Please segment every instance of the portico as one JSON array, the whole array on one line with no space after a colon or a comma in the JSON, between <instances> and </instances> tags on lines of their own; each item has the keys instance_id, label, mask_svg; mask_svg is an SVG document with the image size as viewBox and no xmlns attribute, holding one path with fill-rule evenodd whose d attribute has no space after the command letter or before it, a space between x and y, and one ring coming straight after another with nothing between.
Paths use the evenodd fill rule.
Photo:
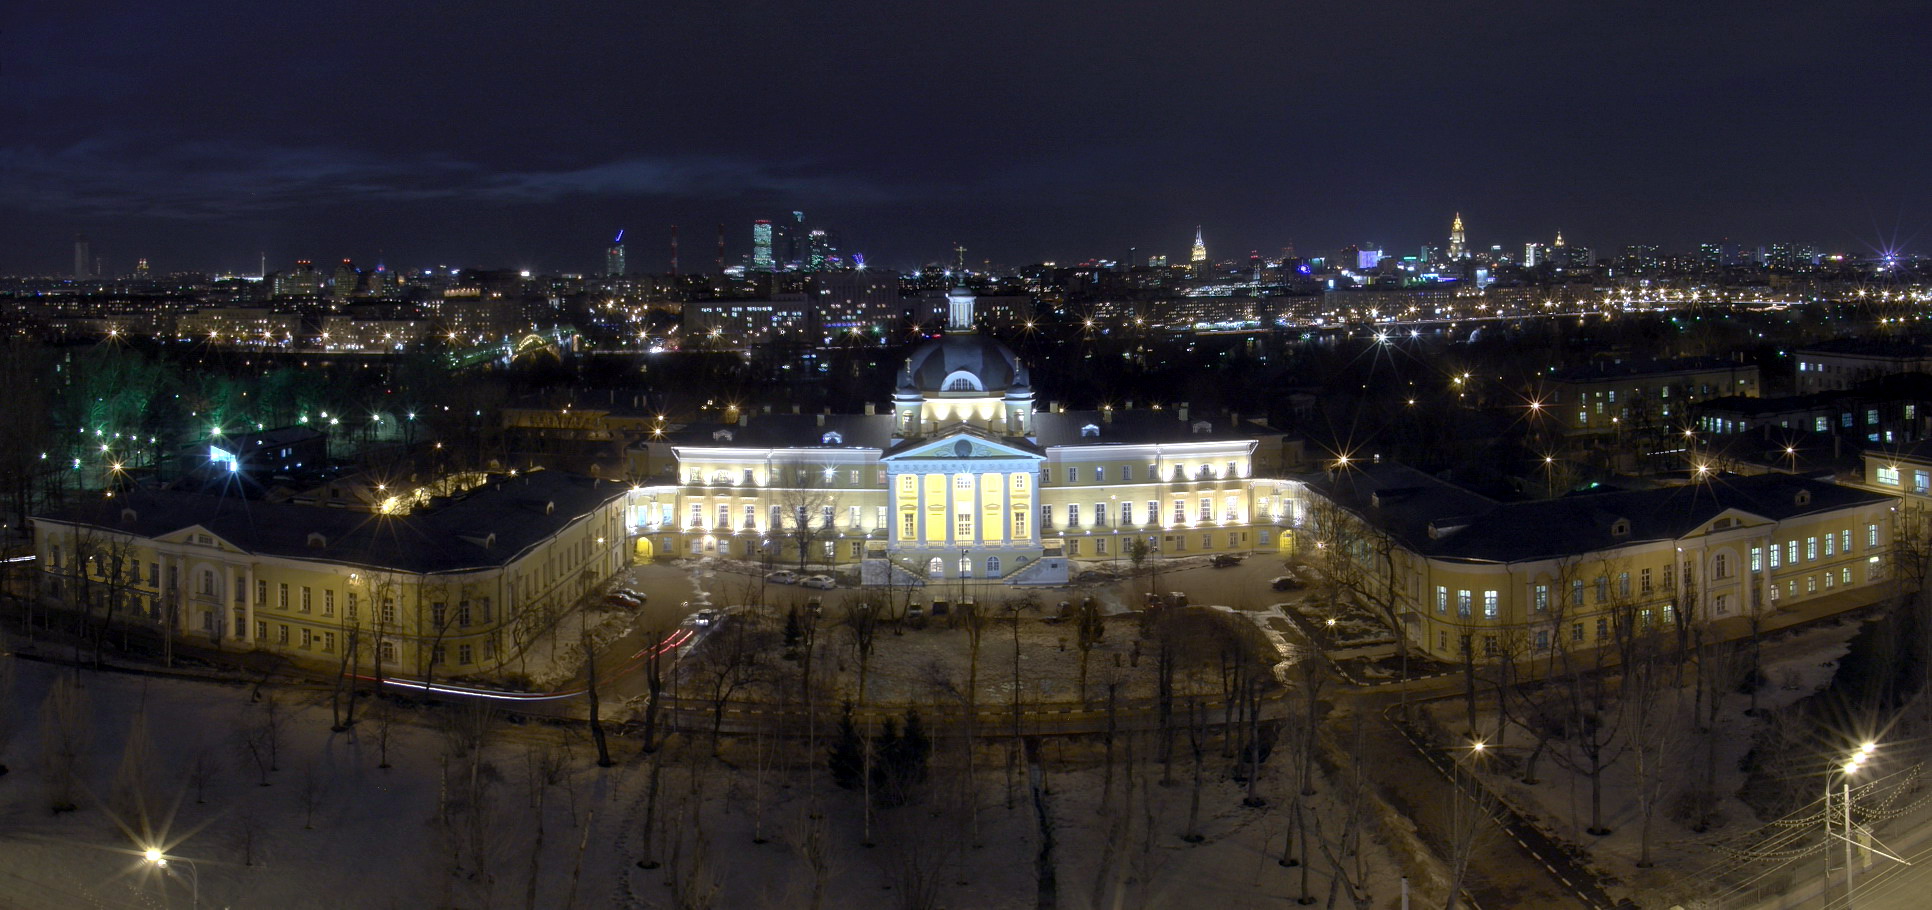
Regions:
<instances>
[{"instance_id":1,"label":"portico","mask_svg":"<svg viewBox=\"0 0 1932 910\"><path fill-rule=\"evenodd\" d=\"M888 551L905 567L932 579L1000 579L1040 559L1043 547L1031 517L1037 508L1037 483L1044 454L1023 443L987 437L965 427L941 438L907 443L883 456L893 516Z\"/></svg>"}]
</instances>

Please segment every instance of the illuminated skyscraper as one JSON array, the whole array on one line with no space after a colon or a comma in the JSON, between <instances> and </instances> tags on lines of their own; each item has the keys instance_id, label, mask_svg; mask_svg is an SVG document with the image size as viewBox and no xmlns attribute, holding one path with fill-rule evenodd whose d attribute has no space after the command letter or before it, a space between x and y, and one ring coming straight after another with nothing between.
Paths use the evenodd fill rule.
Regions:
<instances>
[{"instance_id":1,"label":"illuminated skyscraper","mask_svg":"<svg viewBox=\"0 0 1932 910\"><path fill-rule=\"evenodd\" d=\"M138 258L134 274L137 279L147 279L151 277L151 270L149 262L147 258Z\"/></svg>"},{"instance_id":2,"label":"illuminated skyscraper","mask_svg":"<svg viewBox=\"0 0 1932 910\"><path fill-rule=\"evenodd\" d=\"M1448 243L1447 256L1450 260L1460 260L1468 257L1463 223L1458 212L1453 219Z\"/></svg>"},{"instance_id":3,"label":"illuminated skyscraper","mask_svg":"<svg viewBox=\"0 0 1932 910\"><path fill-rule=\"evenodd\" d=\"M808 271L822 271L828 267L828 260L836 254L836 249L827 231L820 229L812 229L808 235L808 248L805 265Z\"/></svg>"},{"instance_id":4,"label":"illuminated skyscraper","mask_svg":"<svg viewBox=\"0 0 1932 910\"><path fill-rule=\"evenodd\" d=\"M1197 230L1190 256L1190 267L1196 277L1205 277L1210 267L1201 226L1197 225Z\"/></svg>"},{"instance_id":5,"label":"illuminated skyscraper","mask_svg":"<svg viewBox=\"0 0 1932 910\"><path fill-rule=\"evenodd\" d=\"M77 279L87 279L92 277L92 262L91 247L88 237L84 234L77 234L74 243L74 262L73 277Z\"/></svg>"},{"instance_id":6,"label":"illuminated skyscraper","mask_svg":"<svg viewBox=\"0 0 1932 910\"><path fill-rule=\"evenodd\" d=\"M610 277L621 277L627 273L625 248L622 242L624 231L620 229L606 253L606 261L605 274Z\"/></svg>"},{"instance_id":7,"label":"illuminated skyscraper","mask_svg":"<svg viewBox=\"0 0 1932 910\"><path fill-rule=\"evenodd\" d=\"M750 266L753 270L770 271L774 270L773 243L773 232L772 223L768 220L761 219L754 221L753 232L753 251Z\"/></svg>"}]
</instances>

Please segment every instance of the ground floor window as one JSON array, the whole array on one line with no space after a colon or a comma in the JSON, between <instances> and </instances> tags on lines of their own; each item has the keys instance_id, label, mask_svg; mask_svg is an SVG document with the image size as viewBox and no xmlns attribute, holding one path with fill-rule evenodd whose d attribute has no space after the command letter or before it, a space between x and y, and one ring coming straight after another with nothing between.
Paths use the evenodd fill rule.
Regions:
<instances>
[{"instance_id":1,"label":"ground floor window","mask_svg":"<svg viewBox=\"0 0 1932 910\"><path fill-rule=\"evenodd\" d=\"M943 572L944 564L942 559L935 557L930 560L928 568L928 576L936 578L943 577Z\"/></svg>"},{"instance_id":2,"label":"ground floor window","mask_svg":"<svg viewBox=\"0 0 1932 910\"><path fill-rule=\"evenodd\" d=\"M989 556L986 562L986 573L987 577L992 578L998 577L1001 569L1001 561L999 557L995 556Z\"/></svg>"}]
</instances>

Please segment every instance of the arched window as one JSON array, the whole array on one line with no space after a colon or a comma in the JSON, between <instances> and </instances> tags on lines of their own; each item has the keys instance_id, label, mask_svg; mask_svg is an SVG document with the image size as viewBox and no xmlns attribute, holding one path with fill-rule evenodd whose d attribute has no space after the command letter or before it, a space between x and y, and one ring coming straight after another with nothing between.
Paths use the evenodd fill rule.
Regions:
<instances>
[{"instance_id":1,"label":"arched window","mask_svg":"<svg viewBox=\"0 0 1932 910\"><path fill-rule=\"evenodd\" d=\"M944 562L941 558L935 557L930 560L928 568L928 577L937 578L943 577Z\"/></svg>"},{"instance_id":2,"label":"arched window","mask_svg":"<svg viewBox=\"0 0 1932 910\"><path fill-rule=\"evenodd\" d=\"M1100 434L1100 428L1094 424L1088 424L1081 427L1081 437L1098 437Z\"/></svg>"},{"instance_id":3,"label":"arched window","mask_svg":"<svg viewBox=\"0 0 1932 910\"><path fill-rule=\"evenodd\" d=\"M999 557L995 556L990 556L986 561L985 571L988 578L998 578L1001 568L1001 562Z\"/></svg>"},{"instance_id":4,"label":"arched window","mask_svg":"<svg viewBox=\"0 0 1932 910\"><path fill-rule=\"evenodd\" d=\"M983 387L978 377L969 371L963 370L956 370L945 377L941 384L941 389L948 392L969 391L984 391Z\"/></svg>"},{"instance_id":5,"label":"arched window","mask_svg":"<svg viewBox=\"0 0 1932 910\"><path fill-rule=\"evenodd\" d=\"M822 444L829 445L841 445L843 441L842 436L838 431L831 431L822 435Z\"/></svg>"},{"instance_id":6,"label":"arched window","mask_svg":"<svg viewBox=\"0 0 1932 910\"><path fill-rule=\"evenodd\" d=\"M970 557L962 557L959 561L959 576L962 578L968 578L972 577L972 562Z\"/></svg>"}]
</instances>

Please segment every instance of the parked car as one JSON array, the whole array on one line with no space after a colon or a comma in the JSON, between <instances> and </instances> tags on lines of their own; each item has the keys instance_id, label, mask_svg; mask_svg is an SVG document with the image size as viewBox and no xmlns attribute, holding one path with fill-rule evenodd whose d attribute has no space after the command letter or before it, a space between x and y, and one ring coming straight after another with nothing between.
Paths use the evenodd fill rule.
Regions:
<instances>
[{"instance_id":1,"label":"parked car","mask_svg":"<svg viewBox=\"0 0 1932 910\"><path fill-rule=\"evenodd\" d=\"M925 612L925 608L921 605L916 603L906 605L905 616L907 620L916 620L922 618Z\"/></svg>"},{"instance_id":2,"label":"parked car","mask_svg":"<svg viewBox=\"0 0 1932 910\"><path fill-rule=\"evenodd\" d=\"M1223 568L1238 566L1242 560L1242 556L1234 554L1217 554L1212 557L1210 561L1210 565L1215 568Z\"/></svg>"},{"instance_id":3,"label":"parked car","mask_svg":"<svg viewBox=\"0 0 1932 910\"><path fill-rule=\"evenodd\" d=\"M808 601L807 608L809 613L814 617L821 616L823 611L823 604L819 597L814 596Z\"/></svg>"},{"instance_id":4,"label":"parked car","mask_svg":"<svg viewBox=\"0 0 1932 910\"><path fill-rule=\"evenodd\" d=\"M626 587L618 589L617 593L625 595L634 599L640 604L646 603L648 599L646 594L637 590Z\"/></svg>"},{"instance_id":5,"label":"parked car","mask_svg":"<svg viewBox=\"0 0 1932 910\"><path fill-rule=\"evenodd\" d=\"M766 577L766 581L777 584L795 584L800 580L797 572L787 569L770 572Z\"/></svg>"},{"instance_id":6,"label":"parked car","mask_svg":"<svg viewBox=\"0 0 1932 910\"><path fill-rule=\"evenodd\" d=\"M1281 575L1271 580L1271 588L1276 591L1285 591L1301 589L1304 585L1302 581L1293 575Z\"/></svg>"},{"instance_id":7,"label":"parked car","mask_svg":"<svg viewBox=\"0 0 1932 910\"><path fill-rule=\"evenodd\" d=\"M836 580L829 575L819 574L805 577L799 583L808 588L823 589L831 589L836 587Z\"/></svg>"},{"instance_id":8,"label":"parked car","mask_svg":"<svg viewBox=\"0 0 1932 910\"><path fill-rule=\"evenodd\" d=\"M640 598L634 597L622 591L614 591L607 595L605 599L607 605L631 609L636 609L642 606L643 602Z\"/></svg>"}]
</instances>

